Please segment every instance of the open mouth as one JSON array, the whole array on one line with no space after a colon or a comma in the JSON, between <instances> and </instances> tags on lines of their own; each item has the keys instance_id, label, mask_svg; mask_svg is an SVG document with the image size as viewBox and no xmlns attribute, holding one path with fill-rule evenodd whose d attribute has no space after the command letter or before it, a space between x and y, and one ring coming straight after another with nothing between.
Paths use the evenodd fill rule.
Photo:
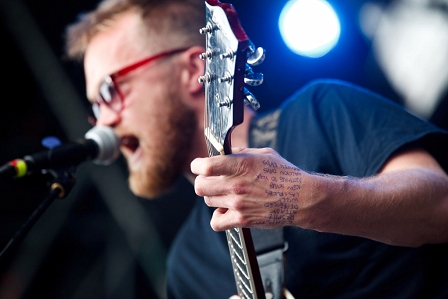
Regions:
<instances>
[{"instance_id":1,"label":"open mouth","mask_svg":"<svg viewBox=\"0 0 448 299\"><path fill-rule=\"evenodd\" d=\"M136 151L139 146L139 140L134 136L125 136L121 138L121 145L132 152L133 153Z\"/></svg>"}]
</instances>

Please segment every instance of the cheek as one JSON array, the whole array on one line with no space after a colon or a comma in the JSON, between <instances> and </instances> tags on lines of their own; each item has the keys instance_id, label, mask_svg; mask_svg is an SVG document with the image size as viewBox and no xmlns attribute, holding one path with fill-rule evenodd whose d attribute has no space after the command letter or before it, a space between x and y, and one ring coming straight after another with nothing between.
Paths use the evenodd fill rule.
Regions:
<instances>
[{"instance_id":1,"label":"cheek","mask_svg":"<svg viewBox=\"0 0 448 299\"><path fill-rule=\"evenodd\" d=\"M134 86L130 92L126 95L125 102L125 108L123 111L123 115L130 119L134 119L139 122L146 122L161 115L166 108L166 100L167 92L162 86L154 84L144 84L144 82Z\"/></svg>"},{"instance_id":2,"label":"cheek","mask_svg":"<svg viewBox=\"0 0 448 299\"><path fill-rule=\"evenodd\" d=\"M175 73L170 75L162 73L167 70L162 70L161 73L153 73L149 72L147 76L136 78L132 82L132 88L128 90L125 100L125 106L127 108L123 110L123 118L126 118L128 122L133 124L137 130L148 129L155 131L167 131L164 127L168 125L167 123L172 115L180 112L177 106L172 100L179 98L179 85L177 82Z\"/></svg>"}]
</instances>

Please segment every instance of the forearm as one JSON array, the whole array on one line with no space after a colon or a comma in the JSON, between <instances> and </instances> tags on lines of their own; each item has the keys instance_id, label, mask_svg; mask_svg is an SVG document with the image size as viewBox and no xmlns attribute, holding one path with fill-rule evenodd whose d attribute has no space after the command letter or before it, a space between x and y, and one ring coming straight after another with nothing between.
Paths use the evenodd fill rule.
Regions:
<instances>
[{"instance_id":1,"label":"forearm","mask_svg":"<svg viewBox=\"0 0 448 299\"><path fill-rule=\"evenodd\" d=\"M415 168L394 171L381 174L373 177L360 179L355 178L311 175L308 179L304 176L301 193L301 199L308 198L298 211L295 223L299 226L324 232L330 232L363 237L394 245L409 246L417 246L427 243L448 242L448 182L445 176L433 170Z\"/></svg>"},{"instance_id":2,"label":"forearm","mask_svg":"<svg viewBox=\"0 0 448 299\"><path fill-rule=\"evenodd\" d=\"M198 175L195 183L196 193L204 198L207 205L216 209L211 220L212 229L219 231L235 227L275 228L285 226L294 226L319 231L364 237L389 244L404 246L419 246L423 244L448 242L448 177L433 157L421 149L415 148L401 151L389 158L376 176L364 178L355 178L308 173L291 164L270 149L236 149L236 155L197 159L192 162L192 172Z\"/></svg>"}]
</instances>

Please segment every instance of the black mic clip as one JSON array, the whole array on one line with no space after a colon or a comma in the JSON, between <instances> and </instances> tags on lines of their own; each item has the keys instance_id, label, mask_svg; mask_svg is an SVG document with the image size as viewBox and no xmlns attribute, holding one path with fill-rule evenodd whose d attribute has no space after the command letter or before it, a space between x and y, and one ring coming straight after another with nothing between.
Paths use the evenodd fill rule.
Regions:
<instances>
[{"instance_id":1,"label":"black mic clip","mask_svg":"<svg viewBox=\"0 0 448 299\"><path fill-rule=\"evenodd\" d=\"M76 170L77 166L66 166L64 167L40 170L43 175L48 175L50 176L47 181L48 186L50 190L56 193L59 199L65 198L69 194L76 182Z\"/></svg>"},{"instance_id":2,"label":"black mic clip","mask_svg":"<svg viewBox=\"0 0 448 299\"><path fill-rule=\"evenodd\" d=\"M56 193L59 199L65 198L70 192L75 184L76 180L75 178L77 165L70 165L64 167L44 169L41 170L41 174L45 175L47 174L51 176L52 180L48 179L48 185L50 190ZM42 145L48 149L52 149L62 144L58 138L51 136L45 137L42 141Z\"/></svg>"},{"instance_id":3,"label":"black mic clip","mask_svg":"<svg viewBox=\"0 0 448 299\"><path fill-rule=\"evenodd\" d=\"M15 159L4 165L0 169L3 179L13 179L28 176L42 175L45 181L47 186L56 198L64 198L69 194L76 182L75 175L77 166L75 164L58 166L45 168L31 170L34 161L40 157L45 158L50 153L52 153L52 149L56 148L61 145L61 141L58 138L51 136L43 138L42 143L43 146L48 149L32 156L26 156L22 159Z\"/></svg>"}]
</instances>

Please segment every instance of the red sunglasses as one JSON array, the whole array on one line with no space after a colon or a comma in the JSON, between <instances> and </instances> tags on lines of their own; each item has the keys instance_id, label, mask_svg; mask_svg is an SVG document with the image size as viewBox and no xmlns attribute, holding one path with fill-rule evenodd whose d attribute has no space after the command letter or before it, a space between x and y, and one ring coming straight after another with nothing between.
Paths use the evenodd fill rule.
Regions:
<instances>
[{"instance_id":1,"label":"red sunglasses","mask_svg":"<svg viewBox=\"0 0 448 299\"><path fill-rule=\"evenodd\" d=\"M116 82L117 78L121 77L135 70L140 67L162 58L175 54L182 52L189 48L180 48L182 49L177 49L163 52L146 58L123 68L122 69L107 76L100 85L98 95L94 103L92 103L92 110L93 114L89 118L89 123L95 124L100 115L100 106L105 105L109 108L116 112L122 111L124 98L122 93L121 93L118 85Z\"/></svg>"}]
</instances>

